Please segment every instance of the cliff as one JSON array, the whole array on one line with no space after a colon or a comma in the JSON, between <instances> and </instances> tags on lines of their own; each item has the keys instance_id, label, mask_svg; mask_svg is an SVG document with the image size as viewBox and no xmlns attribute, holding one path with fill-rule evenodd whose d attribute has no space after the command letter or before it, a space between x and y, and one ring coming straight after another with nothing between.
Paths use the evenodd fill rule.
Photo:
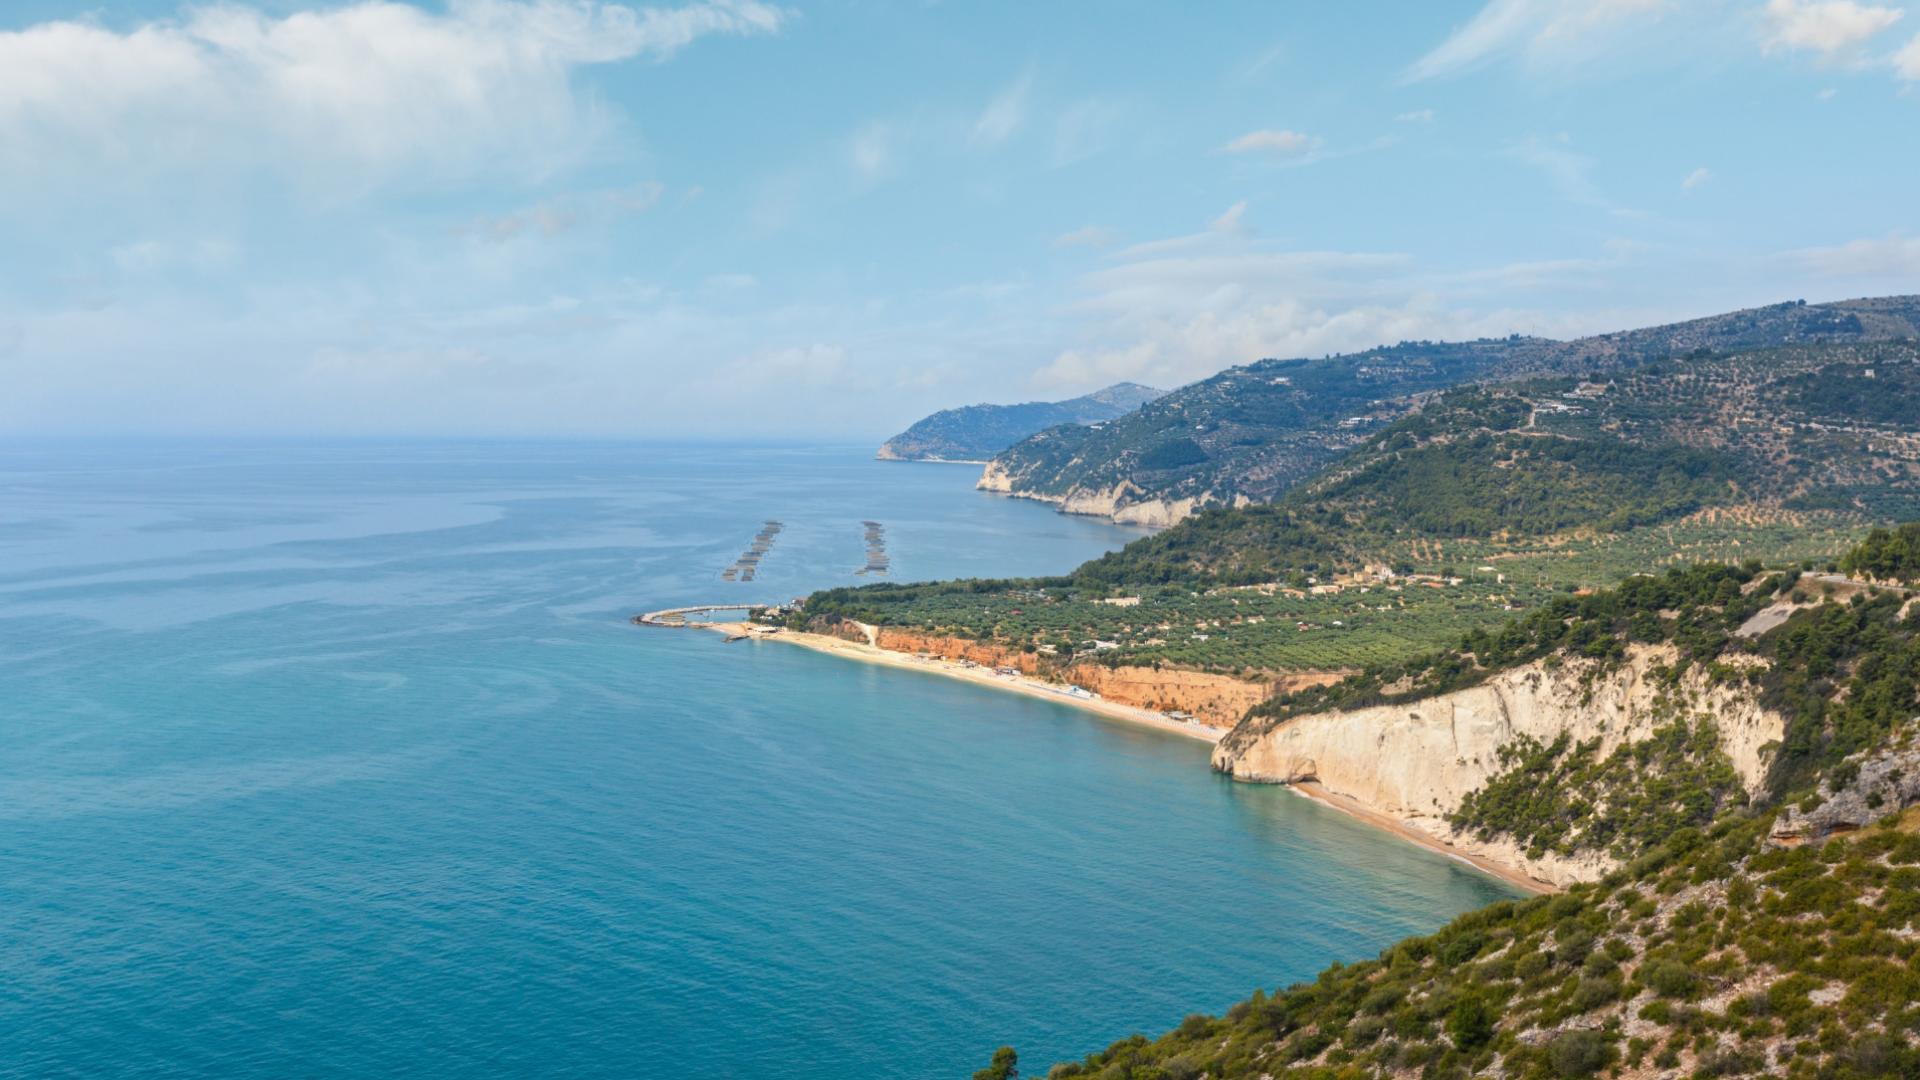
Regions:
<instances>
[{"instance_id":1,"label":"cliff","mask_svg":"<svg viewBox=\"0 0 1920 1080\"><path fill-rule=\"evenodd\" d=\"M1216 728L1231 728L1256 704L1278 693L1337 682L1346 672L1310 672L1251 679L1179 669L1082 663L1065 666L1052 664L1039 655L1005 648L991 643L940 635L931 635L886 627L872 628L843 623L836 627L820 627L820 631L904 654L924 653L951 661L969 661L987 667L1013 666L1023 674L1083 687L1107 700L1162 712L1186 712L1205 725Z\"/></svg>"},{"instance_id":2,"label":"cliff","mask_svg":"<svg viewBox=\"0 0 1920 1080\"><path fill-rule=\"evenodd\" d=\"M1103 490L1072 489L1061 496L1017 489L1015 480L997 459L987 463L976 489L1044 502L1055 506L1065 513L1108 518L1116 523L1137 525L1149 528L1167 528L1189 516L1202 506L1215 501L1212 492L1172 499L1154 497L1128 480Z\"/></svg>"},{"instance_id":3,"label":"cliff","mask_svg":"<svg viewBox=\"0 0 1920 1080\"><path fill-rule=\"evenodd\" d=\"M1331 794L1347 797L1465 852L1519 868L1540 880L1559 885L1599 879L1618 861L1601 851L1571 857L1531 854L1510 839L1484 840L1455 829L1447 820L1468 795L1484 787L1504 768L1500 751L1527 739L1549 744L1564 734L1577 743L1598 739L1600 756L1648 737L1656 727L1683 715L1711 717L1723 750L1748 790L1758 791L1767 770L1764 748L1784 735L1785 718L1761 708L1742 686L1711 684L1696 670L1670 686L1660 671L1676 658L1672 646L1634 646L1625 662L1604 669L1591 662L1533 663L1505 671L1476 686L1408 704L1315 714L1277 721L1257 717L1242 723L1217 745L1213 767L1242 780L1278 783L1314 781Z\"/></svg>"}]
</instances>

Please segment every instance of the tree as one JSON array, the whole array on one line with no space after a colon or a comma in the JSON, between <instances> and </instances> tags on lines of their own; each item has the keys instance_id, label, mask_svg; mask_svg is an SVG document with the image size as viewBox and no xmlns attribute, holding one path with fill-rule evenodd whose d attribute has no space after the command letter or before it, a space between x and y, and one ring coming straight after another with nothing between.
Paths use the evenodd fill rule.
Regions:
<instances>
[{"instance_id":1,"label":"tree","mask_svg":"<svg viewBox=\"0 0 1920 1080\"><path fill-rule=\"evenodd\" d=\"M973 1080L1018 1080L1017 1053L1012 1046L1002 1046L994 1052L989 1067L973 1072Z\"/></svg>"}]
</instances>

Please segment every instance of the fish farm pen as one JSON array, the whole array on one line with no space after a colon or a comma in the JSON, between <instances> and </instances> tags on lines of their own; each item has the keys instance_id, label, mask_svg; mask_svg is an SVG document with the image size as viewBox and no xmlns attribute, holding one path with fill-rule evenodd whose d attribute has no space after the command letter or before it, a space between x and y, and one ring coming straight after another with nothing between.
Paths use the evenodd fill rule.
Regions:
<instances>
[{"instance_id":1,"label":"fish farm pen","mask_svg":"<svg viewBox=\"0 0 1920 1080\"><path fill-rule=\"evenodd\" d=\"M750 582L754 580L763 557L771 551L775 540L784 528L783 522L768 520L755 536L748 548L728 567L721 572L722 579L727 581Z\"/></svg>"},{"instance_id":2,"label":"fish farm pen","mask_svg":"<svg viewBox=\"0 0 1920 1080\"><path fill-rule=\"evenodd\" d=\"M869 520L863 521L866 550L865 564L855 572L856 576L869 575L887 575L890 570L890 557L887 552L884 526L879 522Z\"/></svg>"}]
</instances>

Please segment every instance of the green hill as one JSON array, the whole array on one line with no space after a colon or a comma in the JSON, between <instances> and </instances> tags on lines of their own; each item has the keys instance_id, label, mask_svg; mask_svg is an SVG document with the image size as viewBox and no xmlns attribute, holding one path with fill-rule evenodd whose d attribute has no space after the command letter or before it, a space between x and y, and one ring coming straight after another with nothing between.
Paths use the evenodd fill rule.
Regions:
<instances>
[{"instance_id":1,"label":"green hill","mask_svg":"<svg viewBox=\"0 0 1920 1080\"><path fill-rule=\"evenodd\" d=\"M1407 543L1424 539L1526 540L1574 531L1618 533L1673 520L1710 507L1762 508L1777 513L1828 511L1884 523L1920 510L1920 437L1910 418L1920 416L1920 345L1886 343L1795 346L1732 354L1701 351L1621 370L1602 382L1555 377L1449 391L1372 437L1270 506L1208 511L1084 567L1081 578L1115 583L1204 577L1229 583L1281 580L1292 570L1340 570L1396 558Z\"/></svg>"},{"instance_id":2,"label":"green hill","mask_svg":"<svg viewBox=\"0 0 1920 1080\"><path fill-rule=\"evenodd\" d=\"M1752 567L1705 566L1631 581L1617 590L1573 600L1432 658L1422 671L1450 673L1401 694L1409 702L1531 658L1604 663L1629 641L1671 643L1681 656L1673 677L1692 666L1744 689L1788 718L1764 791L1752 801L1730 780L1710 722L1679 724L1600 759L1589 746L1518 746L1503 759L1507 767L1458 811L1460 826L1565 850L1604 847L1631 860L1598 883L1577 885L1560 895L1493 905L1357 963L1333 965L1313 981L1254 995L1217 1017L1196 1013L1158 1039L1135 1035L1045 1075L1140 1080L1227 1080L1231 1078L1721 1076L1920 1077L1920 683L1920 621L1906 617L1908 597L1888 591L1811 604L1756 639L1735 632L1756 609L1805 588L1792 574L1761 575ZM1323 708L1362 681L1297 705Z\"/></svg>"},{"instance_id":3,"label":"green hill","mask_svg":"<svg viewBox=\"0 0 1920 1080\"><path fill-rule=\"evenodd\" d=\"M1700 352L1635 366L1599 381L1557 376L1447 391L1374 435L1273 503L1209 509L1058 578L1043 581L939 583L828 590L808 600L809 615L924 630L1037 652L1062 663L1158 664L1236 674L1335 670L1402 661L1550 602L1567 589L1605 585L1631 573L1705 559L1827 565L1872 527L1920 514L1920 432L1883 416L1920 416L1920 345L1879 343L1802 345L1730 354Z\"/></svg>"},{"instance_id":4,"label":"green hill","mask_svg":"<svg viewBox=\"0 0 1920 1080\"><path fill-rule=\"evenodd\" d=\"M1520 336L1456 344L1416 342L1320 360L1263 360L1181 388L1096 431L1047 431L1012 446L990 463L983 486L1022 496L1122 513L1127 506L1197 500L1200 505L1272 500L1417 407L1424 395L1462 384L1504 382L1547 375L1604 379L1655 361L1700 350L1745 351L1818 343L1845 344L1920 339L1920 297L1895 297L1816 305L1788 303L1670 325L1562 342ZM1837 412L1890 424L1870 386L1827 387L1811 376L1806 391Z\"/></svg>"},{"instance_id":5,"label":"green hill","mask_svg":"<svg viewBox=\"0 0 1920 1080\"><path fill-rule=\"evenodd\" d=\"M1164 391L1125 382L1071 400L1004 405L983 404L943 410L925 418L883 444L877 456L890 460L983 461L1038 432L1068 424L1076 428L1118 418L1163 395Z\"/></svg>"}]
</instances>

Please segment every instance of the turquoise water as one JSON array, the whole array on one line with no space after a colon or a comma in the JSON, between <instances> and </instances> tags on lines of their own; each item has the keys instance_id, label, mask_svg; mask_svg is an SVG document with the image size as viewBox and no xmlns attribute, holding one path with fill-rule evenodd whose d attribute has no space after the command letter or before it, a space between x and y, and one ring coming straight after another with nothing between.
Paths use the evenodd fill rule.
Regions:
<instances>
[{"instance_id":1,"label":"turquoise water","mask_svg":"<svg viewBox=\"0 0 1920 1080\"><path fill-rule=\"evenodd\" d=\"M1016 1043L1032 1070L1356 957L1508 893L1498 883L1284 792L1216 779L1200 742L1108 722L1051 702L767 644L627 625L636 610L719 598L769 600L847 581L864 558L860 519L885 522L897 578L1060 572L1134 534L971 491L972 469L873 463L865 450L530 444L0 446L0 1076L965 1077L1001 1042ZM753 585L717 578L768 517L787 524Z\"/></svg>"}]
</instances>

